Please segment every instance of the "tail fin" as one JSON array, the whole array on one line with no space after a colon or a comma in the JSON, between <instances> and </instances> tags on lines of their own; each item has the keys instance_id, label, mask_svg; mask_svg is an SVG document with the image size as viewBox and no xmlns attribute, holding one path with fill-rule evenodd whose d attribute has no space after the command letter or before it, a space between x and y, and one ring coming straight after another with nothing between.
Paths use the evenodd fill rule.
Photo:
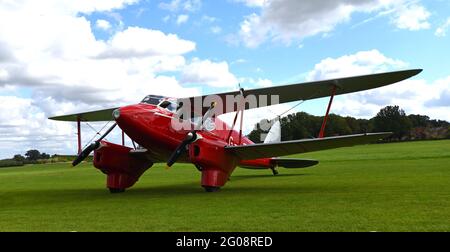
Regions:
<instances>
[{"instance_id":1,"label":"tail fin","mask_svg":"<svg viewBox=\"0 0 450 252\"><path fill-rule=\"evenodd\" d=\"M281 142L281 127L280 122L278 119L272 126L264 141L264 143L276 143Z\"/></svg>"}]
</instances>

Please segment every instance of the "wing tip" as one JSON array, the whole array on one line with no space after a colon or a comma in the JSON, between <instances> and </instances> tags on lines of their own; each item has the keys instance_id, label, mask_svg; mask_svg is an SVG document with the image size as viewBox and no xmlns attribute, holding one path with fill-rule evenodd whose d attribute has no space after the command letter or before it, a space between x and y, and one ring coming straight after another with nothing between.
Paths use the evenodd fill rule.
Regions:
<instances>
[{"instance_id":1,"label":"wing tip","mask_svg":"<svg viewBox=\"0 0 450 252\"><path fill-rule=\"evenodd\" d=\"M412 69L408 71L411 72L412 76L411 74L411 77L417 75L423 71L424 70L419 68L417 69Z\"/></svg>"}]
</instances>

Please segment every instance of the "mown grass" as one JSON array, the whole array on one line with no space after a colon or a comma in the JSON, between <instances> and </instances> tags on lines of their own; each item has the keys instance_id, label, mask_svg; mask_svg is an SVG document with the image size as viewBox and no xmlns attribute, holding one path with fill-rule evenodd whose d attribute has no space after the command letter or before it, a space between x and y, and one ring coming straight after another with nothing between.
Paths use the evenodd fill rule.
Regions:
<instances>
[{"instance_id":1,"label":"mown grass","mask_svg":"<svg viewBox=\"0 0 450 252\"><path fill-rule=\"evenodd\" d=\"M297 157L319 159L320 165L306 169L280 169L280 175L273 177L269 170L251 170L237 169L228 184L219 193L205 193L199 184L201 174L191 165L176 165L170 170L165 170L162 165L155 165L140 180L137 185L123 194L111 195L105 188L105 176L86 162L78 168L70 168L70 164L50 164L0 169L0 231L450 231L450 140L444 140L360 146L306 154Z\"/></svg>"}]
</instances>

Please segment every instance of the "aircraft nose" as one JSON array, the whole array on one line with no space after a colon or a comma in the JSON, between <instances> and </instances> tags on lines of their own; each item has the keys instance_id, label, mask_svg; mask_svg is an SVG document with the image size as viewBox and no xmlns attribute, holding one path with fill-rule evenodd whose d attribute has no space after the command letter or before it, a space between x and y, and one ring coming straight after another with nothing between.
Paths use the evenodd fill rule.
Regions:
<instances>
[{"instance_id":1,"label":"aircraft nose","mask_svg":"<svg viewBox=\"0 0 450 252\"><path fill-rule=\"evenodd\" d=\"M131 105L127 106L121 107L113 111L112 115L115 121L120 125L125 123L126 124L130 123L136 120L137 119L137 115L140 114L140 109L139 105Z\"/></svg>"},{"instance_id":2,"label":"aircraft nose","mask_svg":"<svg viewBox=\"0 0 450 252\"><path fill-rule=\"evenodd\" d=\"M115 109L112 114L115 120L118 120L120 117L121 111L120 113L120 108L116 109Z\"/></svg>"},{"instance_id":3,"label":"aircraft nose","mask_svg":"<svg viewBox=\"0 0 450 252\"><path fill-rule=\"evenodd\" d=\"M130 120L130 116L134 114L134 107L132 106L126 106L124 107L120 107L113 111L112 115L116 122L119 123L124 121L128 121Z\"/></svg>"}]
</instances>

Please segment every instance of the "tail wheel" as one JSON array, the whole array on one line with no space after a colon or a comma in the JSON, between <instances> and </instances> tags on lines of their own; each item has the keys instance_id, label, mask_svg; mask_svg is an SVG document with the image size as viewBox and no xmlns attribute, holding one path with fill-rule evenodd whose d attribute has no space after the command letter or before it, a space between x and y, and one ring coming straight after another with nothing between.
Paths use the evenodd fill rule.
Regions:
<instances>
[{"instance_id":1,"label":"tail wheel","mask_svg":"<svg viewBox=\"0 0 450 252\"><path fill-rule=\"evenodd\" d=\"M274 176L278 175L279 173L276 169L275 167L271 167L270 169L271 169Z\"/></svg>"}]
</instances>

